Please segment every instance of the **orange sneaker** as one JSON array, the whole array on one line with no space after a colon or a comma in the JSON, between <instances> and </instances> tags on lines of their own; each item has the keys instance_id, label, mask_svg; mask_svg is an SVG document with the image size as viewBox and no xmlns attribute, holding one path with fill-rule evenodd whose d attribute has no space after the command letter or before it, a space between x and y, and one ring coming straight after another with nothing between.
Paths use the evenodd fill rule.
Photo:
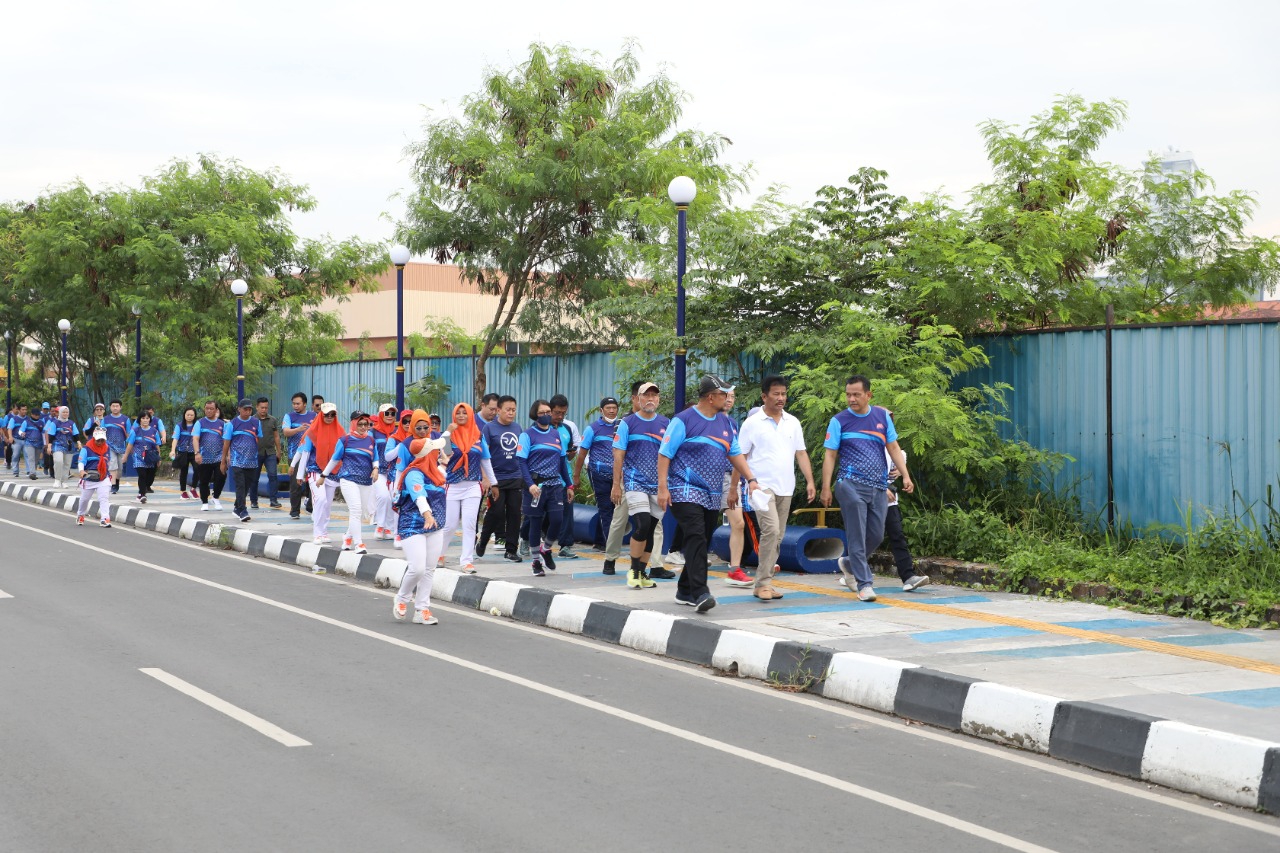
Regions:
<instances>
[{"instance_id":1,"label":"orange sneaker","mask_svg":"<svg viewBox=\"0 0 1280 853\"><path fill-rule=\"evenodd\" d=\"M434 617L429 609L424 609L416 612L412 624L437 625L439 620Z\"/></svg>"},{"instance_id":2,"label":"orange sneaker","mask_svg":"<svg viewBox=\"0 0 1280 853\"><path fill-rule=\"evenodd\" d=\"M407 615L407 603L398 601L395 601L393 605L393 618L397 621L403 621Z\"/></svg>"}]
</instances>

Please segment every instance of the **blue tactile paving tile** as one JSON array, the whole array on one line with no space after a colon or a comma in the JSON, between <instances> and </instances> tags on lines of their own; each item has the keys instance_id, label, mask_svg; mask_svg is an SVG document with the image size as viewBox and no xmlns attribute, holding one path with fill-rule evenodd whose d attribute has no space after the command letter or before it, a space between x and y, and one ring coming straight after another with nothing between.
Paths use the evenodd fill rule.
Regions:
<instances>
[{"instance_id":1,"label":"blue tactile paving tile","mask_svg":"<svg viewBox=\"0 0 1280 853\"><path fill-rule=\"evenodd\" d=\"M919 642L926 643L961 642L962 641L996 639L1034 635L1038 635L1042 633L1031 629L1008 626L987 627L931 631L911 634L911 638Z\"/></svg>"},{"instance_id":2,"label":"blue tactile paving tile","mask_svg":"<svg viewBox=\"0 0 1280 853\"><path fill-rule=\"evenodd\" d=\"M1280 687L1225 691L1197 694L1197 696L1246 707L1263 709L1280 707Z\"/></svg>"}]
</instances>

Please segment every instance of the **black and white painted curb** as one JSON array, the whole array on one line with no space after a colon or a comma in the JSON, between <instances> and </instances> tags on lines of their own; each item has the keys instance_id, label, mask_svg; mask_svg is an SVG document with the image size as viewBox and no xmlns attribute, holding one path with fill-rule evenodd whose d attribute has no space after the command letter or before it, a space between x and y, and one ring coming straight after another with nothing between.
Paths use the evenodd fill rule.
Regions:
<instances>
[{"instance_id":1,"label":"black and white painted curb","mask_svg":"<svg viewBox=\"0 0 1280 853\"><path fill-rule=\"evenodd\" d=\"M1280 744L1153 717L1095 703L1065 700L885 658L797 643L726 627L699 617L684 617L527 585L436 569L432 597L453 604L497 613L514 619L753 678L803 686L805 692L1040 753L1096 769L1280 815ZM114 507L111 521L312 569L316 566L385 587L397 587L407 567L404 560L381 555L361 554L135 506ZM1 495L74 512L79 495L6 481L0 485Z\"/></svg>"}]
</instances>

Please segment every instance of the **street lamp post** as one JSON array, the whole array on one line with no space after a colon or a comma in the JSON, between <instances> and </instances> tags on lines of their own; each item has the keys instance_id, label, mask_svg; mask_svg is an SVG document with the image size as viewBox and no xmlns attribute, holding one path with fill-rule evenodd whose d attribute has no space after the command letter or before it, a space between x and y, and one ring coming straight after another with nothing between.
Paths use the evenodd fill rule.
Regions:
<instances>
[{"instance_id":1,"label":"street lamp post","mask_svg":"<svg viewBox=\"0 0 1280 853\"><path fill-rule=\"evenodd\" d=\"M237 400L244 399L244 363L243 352L244 348L243 333L243 297L248 291L248 284L242 279L235 279L231 285L231 291L235 295L237 303L237 333L238 353Z\"/></svg>"},{"instance_id":2,"label":"street lamp post","mask_svg":"<svg viewBox=\"0 0 1280 853\"><path fill-rule=\"evenodd\" d=\"M136 319L135 356L135 394L136 412L139 417L142 411L142 401L141 364L142 328L141 322L142 308L138 305L133 305L131 310Z\"/></svg>"},{"instance_id":3,"label":"street lamp post","mask_svg":"<svg viewBox=\"0 0 1280 853\"><path fill-rule=\"evenodd\" d=\"M5 414L7 415L12 408L12 333L7 330L2 334L5 340L6 350L6 401Z\"/></svg>"},{"instance_id":4,"label":"street lamp post","mask_svg":"<svg viewBox=\"0 0 1280 853\"><path fill-rule=\"evenodd\" d=\"M397 244L390 249L390 259L396 269L397 291L397 325L396 329L397 347L396 386L396 401L397 411L403 411L405 407L405 378L404 355L403 312L403 285L404 269L410 259L410 250L403 245Z\"/></svg>"},{"instance_id":5,"label":"street lamp post","mask_svg":"<svg viewBox=\"0 0 1280 853\"><path fill-rule=\"evenodd\" d=\"M61 332L62 344L61 375L61 406L68 406L67 383L67 335L71 327L70 321L66 319L59 319L58 326Z\"/></svg>"},{"instance_id":6,"label":"street lamp post","mask_svg":"<svg viewBox=\"0 0 1280 853\"><path fill-rule=\"evenodd\" d=\"M675 352L675 387L674 392L675 410L678 414L685 406L686 378L685 313L685 291L683 280L686 269L687 209L696 196L696 183L688 176L678 176L670 182L668 190L669 198L676 206L678 221L677 304L676 330L677 340Z\"/></svg>"}]
</instances>

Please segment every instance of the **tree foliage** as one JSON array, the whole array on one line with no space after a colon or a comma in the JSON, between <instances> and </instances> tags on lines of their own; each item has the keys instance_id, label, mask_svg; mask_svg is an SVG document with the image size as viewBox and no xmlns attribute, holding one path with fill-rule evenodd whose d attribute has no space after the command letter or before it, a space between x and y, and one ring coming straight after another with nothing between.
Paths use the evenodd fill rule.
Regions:
<instances>
[{"instance_id":1,"label":"tree foliage","mask_svg":"<svg viewBox=\"0 0 1280 853\"><path fill-rule=\"evenodd\" d=\"M150 400L226 392L234 387L236 372L236 307L228 283L242 277L251 287L245 302L246 374L249 386L257 384L273 363L333 359L341 325L335 316L316 311L321 300L372 285L372 277L383 264L378 246L357 241L300 240L290 228L288 213L313 209L315 202L305 188L274 172L259 173L234 162L201 156L196 162L175 161L134 188L122 187L96 191L79 182L50 192L33 201L0 206L0 316L6 328L38 344L43 361L51 361L58 350L57 319L70 319L73 376L99 400L133 385L133 305L142 308L144 381Z\"/></svg>"},{"instance_id":2,"label":"tree foliage","mask_svg":"<svg viewBox=\"0 0 1280 853\"><path fill-rule=\"evenodd\" d=\"M609 330L583 322L584 307L626 284L633 272L631 246L664 241L673 219L665 193L669 179L681 174L691 175L700 187L699 205L710 206L737 183L737 176L716 162L728 141L722 137L677 128L684 94L663 74L641 83L636 52L628 46L611 65L565 47L534 44L527 61L512 71L488 71L479 91L464 99L460 118L441 118L427 123L423 140L411 146L415 184L400 235L413 251L456 264L485 291L500 298L479 353L475 394L485 393L487 358L513 328L541 344L590 342L608 336Z\"/></svg>"}]
</instances>

